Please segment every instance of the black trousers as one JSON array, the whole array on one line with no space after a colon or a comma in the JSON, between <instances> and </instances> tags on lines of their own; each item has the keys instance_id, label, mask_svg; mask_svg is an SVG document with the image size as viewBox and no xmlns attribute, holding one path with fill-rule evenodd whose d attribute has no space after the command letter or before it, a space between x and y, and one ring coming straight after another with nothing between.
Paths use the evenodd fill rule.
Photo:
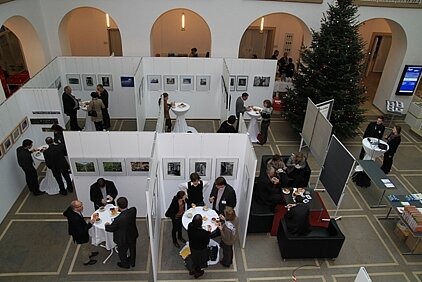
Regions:
<instances>
[{"instance_id":1,"label":"black trousers","mask_svg":"<svg viewBox=\"0 0 422 282\"><path fill-rule=\"evenodd\" d=\"M365 155L365 152L363 148L364 147L362 147L359 157L360 160L364 160L363 159Z\"/></svg>"},{"instance_id":2,"label":"black trousers","mask_svg":"<svg viewBox=\"0 0 422 282\"><path fill-rule=\"evenodd\" d=\"M60 191L61 190L65 190L64 184L62 179L62 175L65 180L67 185L67 188L72 189L73 189L72 184L71 177L70 179L69 172L66 170L61 171L59 170L52 170L53 175L55 178L59 186Z\"/></svg>"},{"instance_id":3,"label":"black trousers","mask_svg":"<svg viewBox=\"0 0 422 282\"><path fill-rule=\"evenodd\" d=\"M223 254L223 258L221 261L221 263L225 266L229 266L232 264L233 258L233 247L234 246L230 245L225 244L221 239L220 246L222 248Z\"/></svg>"},{"instance_id":4,"label":"black trousers","mask_svg":"<svg viewBox=\"0 0 422 282\"><path fill-rule=\"evenodd\" d=\"M73 131L77 131L81 130L81 129L78 124L77 119L77 110L74 111L69 115L70 119L70 130Z\"/></svg>"},{"instance_id":5,"label":"black trousers","mask_svg":"<svg viewBox=\"0 0 422 282\"><path fill-rule=\"evenodd\" d=\"M94 122L94 124L97 132L98 131L103 131L103 122L101 121L97 122Z\"/></svg>"},{"instance_id":6,"label":"black trousers","mask_svg":"<svg viewBox=\"0 0 422 282\"><path fill-rule=\"evenodd\" d=\"M134 266L136 261L136 240L135 242L131 242L126 244L120 245L117 246L120 260L123 266L127 266L131 265ZM127 253L129 249L130 256L128 258Z\"/></svg>"},{"instance_id":7,"label":"black trousers","mask_svg":"<svg viewBox=\"0 0 422 282\"><path fill-rule=\"evenodd\" d=\"M26 169L24 170L26 182L28 187L31 192L35 193L40 191L39 188L38 177L37 172L35 168L29 168L31 169Z\"/></svg>"},{"instance_id":8,"label":"black trousers","mask_svg":"<svg viewBox=\"0 0 422 282\"><path fill-rule=\"evenodd\" d=\"M103 121L104 127L105 129L109 129L111 127L110 116L107 108L103 109L102 108Z\"/></svg>"},{"instance_id":9,"label":"black trousers","mask_svg":"<svg viewBox=\"0 0 422 282\"><path fill-rule=\"evenodd\" d=\"M388 174L392 168L393 158L394 155L390 155L384 154L383 163L381 167L381 170L386 174Z\"/></svg>"},{"instance_id":10,"label":"black trousers","mask_svg":"<svg viewBox=\"0 0 422 282\"><path fill-rule=\"evenodd\" d=\"M173 242L177 242L176 233L178 238L182 238L182 218L177 218L179 219L173 218L172 219L172 236Z\"/></svg>"},{"instance_id":11,"label":"black trousers","mask_svg":"<svg viewBox=\"0 0 422 282\"><path fill-rule=\"evenodd\" d=\"M261 124L261 128L260 132L263 137L263 142L260 144L265 144L267 140L268 136L268 130L270 123L269 119L268 121L262 121Z\"/></svg>"}]
</instances>

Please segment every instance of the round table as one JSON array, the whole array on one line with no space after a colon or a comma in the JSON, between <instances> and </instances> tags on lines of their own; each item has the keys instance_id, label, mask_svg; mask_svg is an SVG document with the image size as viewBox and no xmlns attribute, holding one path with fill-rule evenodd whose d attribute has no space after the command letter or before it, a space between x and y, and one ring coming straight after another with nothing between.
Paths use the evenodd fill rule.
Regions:
<instances>
[{"instance_id":1,"label":"round table","mask_svg":"<svg viewBox=\"0 0 422 282\"><path fill-rule=\"evenodd\" d=\"M364 157L364 160L374 160L382 155L387 151L389 147L387 143L385 141L375 138L371 137L367 137L362 140L362 145L366 153ZM387 149L380 149L377 144L385 144L387 147Z\"/></svg>"},{"instance_id":2,"label":"round table","mask_svg":"<svg viewBox=\"0 0 422 282\"><path fill-rule=\"evenodd\" d=\"M52 171L47 167L46 168L46 174L44 178L42 180L39 185L39 190L45 192L49 195L54 195L59 194L60 189L58 184L56 180L53 175ZM33 153L33 157L37 160L43 162L45 162L44 154L40 151L47 149L49 146L45 144L36 149L40 150ZM64 183L66 183L64 177L63 179Z\"/></svg>"},{"instance_id":3,"label":"round table","mask_svg":"<svg viewBox=\"0 0 422 282\"><path fill-rule=\"evenodd\" d=\"M80 109L84 111L85 113L85 123L83 131L96 131L95 125L92 121L90 116L88 116L88 106L90 102L91 101L82 101L84 102L80 102Z\"/></svg>"},{"instance_id":4,"label":"round table","mask_svg":"<svg viewBox=\"0 0 422 282\"><path fill-rule=\"evenodd\" d=\"M110 251L109 256L102 263L106 263L113 253L116 246L113 240L113 233L105 231L105 223L109 223L111 224L114 219L119 213L113 216L111 214L110 208L115 208L117 211L117 207L111 204L107 204L104 208L104 210L99 209L94 212L99 214L100 221L96 221L93 225L89 230L91 237L91 243L96 246L100 246ZM101 245L102 242L105 242L105 244Z\"/></svg>"},{"instance_id":5,"label":"round table","mask_svg":"<svg viewBox=\"0 0 422 282\"><path fill-rule=\"evenodd\" d=\"M252 143L257 143L258 141L257 136L260 131L259 128L258 123L258 119L261 115L259 109L261 108L253 107L251 110L247 111L246 112L250 118L249 126L248 129L247 133ZM254 109L258 109L259 110L254 110Z\"/></svg>"},{"instance_id":6,"label":"round table","mask_svg":"<svg viewBox=\"0 0 422 282\"><path fill-rule=\"evenodd\" d=\"M185 133L189 131L189 128L186 122L185 116L187 112L188 112L190 108L190 104L179 102L181 103L175 103L173 108L172 106L171 109L176 116L176 121L172 132L180 132Z\"/></svg>"},{"instance_id":7,"label":"round table","mask_svg":"<svg viewBox=\"0 0 422 282\"><path fill-rule=\"evenodd\" d=\"M217 213L213 209L209 208L207 209L209 210L204 210L204 207L201 206L197 206L197 207L186 210L182 218L182 223L184 227L187 231L188 225L196 214L201 214L202 217L206 216L207 220L203 222L202 227L206 230L208 230L207 226L210 225L211 227L211 232L213 232L217 229L217 225L212 221L212 217L218 219L219 217ZM193 215L190 217L186 216L189 214Z\"/></svg>"}]
</instances>

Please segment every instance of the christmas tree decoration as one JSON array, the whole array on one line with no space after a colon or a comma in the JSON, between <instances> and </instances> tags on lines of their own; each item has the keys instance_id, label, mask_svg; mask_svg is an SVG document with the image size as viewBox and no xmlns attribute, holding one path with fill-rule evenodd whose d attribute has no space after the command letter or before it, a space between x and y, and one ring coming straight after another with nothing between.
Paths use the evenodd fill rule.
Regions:
<instances>
[{"instance_id":1,"label":"christmas tree decoration","mask_svg":"<svg viewBox=\"0 0 422 282\"><path fill-rule=\"evenodd\" d=\"M322 17L320 31L313 31L311 45L307 48L301 48L298 70L293 77L293 87L283 97L285 105L285 117L295 130L301 131L303 126L307 104L308 97L316 104L327 100L334 99L334 105L330 121L333 125L333 133L340 138L348 138L356 135L356 129L364 119L363 114L365 110L360 107L366 99L365 95L366 89L362 83L364 70L364 44L358 31L357 14L357 9L352 0L341 0L329 5L329 9Z\"/></svg>"}]
</instances>

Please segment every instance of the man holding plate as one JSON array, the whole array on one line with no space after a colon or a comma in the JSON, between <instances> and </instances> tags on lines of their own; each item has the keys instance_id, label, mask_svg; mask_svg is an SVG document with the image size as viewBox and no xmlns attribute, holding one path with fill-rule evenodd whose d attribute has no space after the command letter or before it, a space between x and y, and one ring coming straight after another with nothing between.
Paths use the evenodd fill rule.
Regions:
<instances>
[{"instance_id":1,"label":"man holding plate","mask_svg":"<svg viewBox=\"0 0 422 282\"><path fill-rule=\"evenodd\" d=\"M115 205L114 201L118 194L118 192L116 188L114 183L112 181L106 180L103 178L99 178L95 183L91 185L90 190L90 199L94 204L94 210L98 210L101 206L105 206L107 204L111 204Z\"/></svg>"}]
</instances>

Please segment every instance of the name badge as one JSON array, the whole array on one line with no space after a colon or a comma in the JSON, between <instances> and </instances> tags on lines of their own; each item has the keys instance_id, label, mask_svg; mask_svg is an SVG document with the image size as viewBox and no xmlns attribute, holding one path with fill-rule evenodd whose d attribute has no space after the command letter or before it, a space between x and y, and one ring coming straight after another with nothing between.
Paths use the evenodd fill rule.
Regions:
<instances>
[{"instance_id":1,"label":"name badge","mask_svg":"<svg viewBox=\"0 0 422 282\"><path fill-rule=\"evenodd\" d=\"M222 204L226 204L226 201L224 200L221 201Z\"/></svg>"}]
</instances>

